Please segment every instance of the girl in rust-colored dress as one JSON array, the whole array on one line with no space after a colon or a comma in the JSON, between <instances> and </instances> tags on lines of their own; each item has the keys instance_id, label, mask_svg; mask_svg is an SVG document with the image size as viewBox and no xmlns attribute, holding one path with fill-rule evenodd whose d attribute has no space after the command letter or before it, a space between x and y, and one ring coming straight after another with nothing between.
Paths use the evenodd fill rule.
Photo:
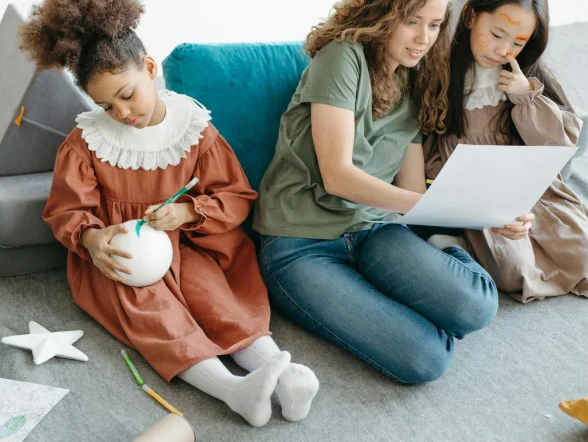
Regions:
<instances>
[{"instance_id":1,"label":"girl in rust-colored dress","mask_svg":"<svg viewBox=\"0 0 588 442\"><path fill-rule=\"evenodd\" d=\"M187 96L154 89L157 66L133 31L144 8L134 0L80 0L73 2L46 0L22 28L22 47L41 68L69 68L78 84L101 108L79 115L76 126L58 151L51 192L43 216L58 240L68 248L68 280L76 303L125 344L137 349L167 381L176 376L226 403L255 427L266 424L271 415L270 396L276 391L285 417L292 421L305 417L318 387L317 379L308 367L290 363L290 354L279 350L269 333L270 308L252 242L241 226L257 197L230 147L210 122L209 112ZM153 285L139 288L127 286L117 271L127 271L111 255L129 257L127 252L108 245L113 236L124 231L121 222L144 218L155 228L167 231L173 247L173 261L167 274ZM195 177L200 182L181 198L153 213L154 208ZM219 360L218 355L231 355L238 364L252 373L244 377L233 376Z\"/></svg>"}]
</instances>

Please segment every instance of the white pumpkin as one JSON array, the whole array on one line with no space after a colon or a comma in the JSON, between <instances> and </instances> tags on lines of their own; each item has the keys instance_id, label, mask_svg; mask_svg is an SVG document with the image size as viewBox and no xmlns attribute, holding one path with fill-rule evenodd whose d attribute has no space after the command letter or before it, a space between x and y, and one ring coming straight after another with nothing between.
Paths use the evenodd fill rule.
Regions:
<instances>
[{"instance_id":1,"label":"white pumpkin","mask_svg":"<svg viewBox=\"0 0 588 442\"><path fill-rule=\"evenodd\" d=\"M146 223L140 228L140 236L136 232L136 225L139 220L135 219L123 223L129 233L118 233L110 240L110 245L121 250L131 253L133 258L129 259L115 255L111 255L115 260L131 270L131 275L117 271L119 275L126 279L125 284L130 286L141 287L151 285L163 278L171 265L173 256L173 249L170 239L165 231L157 230Z\"/></svg>"}]
</instances>

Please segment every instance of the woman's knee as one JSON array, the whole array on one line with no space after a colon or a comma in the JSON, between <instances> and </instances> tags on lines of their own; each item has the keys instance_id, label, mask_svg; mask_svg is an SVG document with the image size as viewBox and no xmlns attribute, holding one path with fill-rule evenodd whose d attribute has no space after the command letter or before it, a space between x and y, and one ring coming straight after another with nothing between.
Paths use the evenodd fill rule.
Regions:
<instances>
[{"instance_id":1,"label":"woman's knee","mask_svg":"<svg viewBox=\"0 0 588 442\"><path fill-rule=\"evenodd\" d=\"M413 385L427 383L437 380L446 372L450 364L452 356L451 343L445 344L440 342L435 345L429 345L416 348L409 354L403 356L400 360L394 359L395 360L382 361L382 371L390 377L400 382Z\"/></svg>"},{"instance_id":2,"label":"woman's knee","mask_svg":"<svg viewBox=\"0 0 588 442\"><path fill-rule=\"evenodd\" d=\"M498 294L496 285L491 278L481 275L473 285L469 286L463 286L458 289L458 299L450 327L447 332L460 339L468 334L482 329L489 325L496 315L498 307Z\"/></svg>"}]
</instances>

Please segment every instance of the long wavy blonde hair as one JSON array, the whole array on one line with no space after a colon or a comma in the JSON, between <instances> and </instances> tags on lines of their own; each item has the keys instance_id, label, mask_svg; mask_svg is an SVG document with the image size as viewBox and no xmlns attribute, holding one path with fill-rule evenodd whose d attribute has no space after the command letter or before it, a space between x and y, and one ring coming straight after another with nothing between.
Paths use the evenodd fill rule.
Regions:
<instances>
[{"instance_id":1,"label":"long wavy blonde hair","mask_svg":"<svg viewBox=\"0 0 588 442\"><path fill-rule=\"evenodd\" d=\"M417 67L411 69L401 66L394 70L388 60L387 45L395 30L412 16L416 15L428 0L343 0L336 4L327 20L313 27L306 39L305 48L312 59L320 49L333 40L340 42L347 40L363 44L370 75L372 90L373 116L376 118L384 115L409 92L419 106L419 121L422 131L429 133L434 132L443 133L445 129L444 121L446 117L448 105L447 93L450 81L449 61L451 10L451 0L443 21L437 41L419 63Z\"/></svg>"}]
</instances>

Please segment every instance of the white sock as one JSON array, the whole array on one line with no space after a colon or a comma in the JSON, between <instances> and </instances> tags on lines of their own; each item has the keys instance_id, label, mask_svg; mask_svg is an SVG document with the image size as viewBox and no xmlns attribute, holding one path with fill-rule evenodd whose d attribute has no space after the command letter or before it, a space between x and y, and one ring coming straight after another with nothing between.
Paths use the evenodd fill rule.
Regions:
<instances>
[{"instance_id":1,"label":"white sock","mask_svg":"<svg viewBox=\"0 0 588 442\"><path fill-rule=\"evenodd\" d=\"M286 352L278 352L267 362L245 377L234 376L217 357L212 358L199 362L178 375L181 379L208 394L224 402L233 410L242 416L253 426L259 427L265 425L271 417L271 396L276 388L280 376L290 361L290 354Z\"/></svg>"},{"instance_id":2,"label":"white sock","mask_svg":"<svg viewBox=\"0 0 588 442\"><path fill-rule=\"evenodd\" d=\"M462 235L455 236L440 234L434 234L426 241L430 244L441 250L443 250L449 247L456 247L460 248L469 253L470 251L467 243L465 239Z\"/></svg>"},{"instance_id":3,"label":"white sock","mask_svg":"<svg viewBox=\"0 0 588 442\"><path fill-rule=\"evenodd\" d=\"M319 388L319 382L311 369L301 364L289 363L280 376L276 392L281 405L284 418L290 421L298 421L307 416L313 399ZM252 371L266 363L272 356L280 352L278 346L270 336L263 336L246 348L238 351L231 355L237 364L248 371Z\"/></svg>"}]
</instances>

